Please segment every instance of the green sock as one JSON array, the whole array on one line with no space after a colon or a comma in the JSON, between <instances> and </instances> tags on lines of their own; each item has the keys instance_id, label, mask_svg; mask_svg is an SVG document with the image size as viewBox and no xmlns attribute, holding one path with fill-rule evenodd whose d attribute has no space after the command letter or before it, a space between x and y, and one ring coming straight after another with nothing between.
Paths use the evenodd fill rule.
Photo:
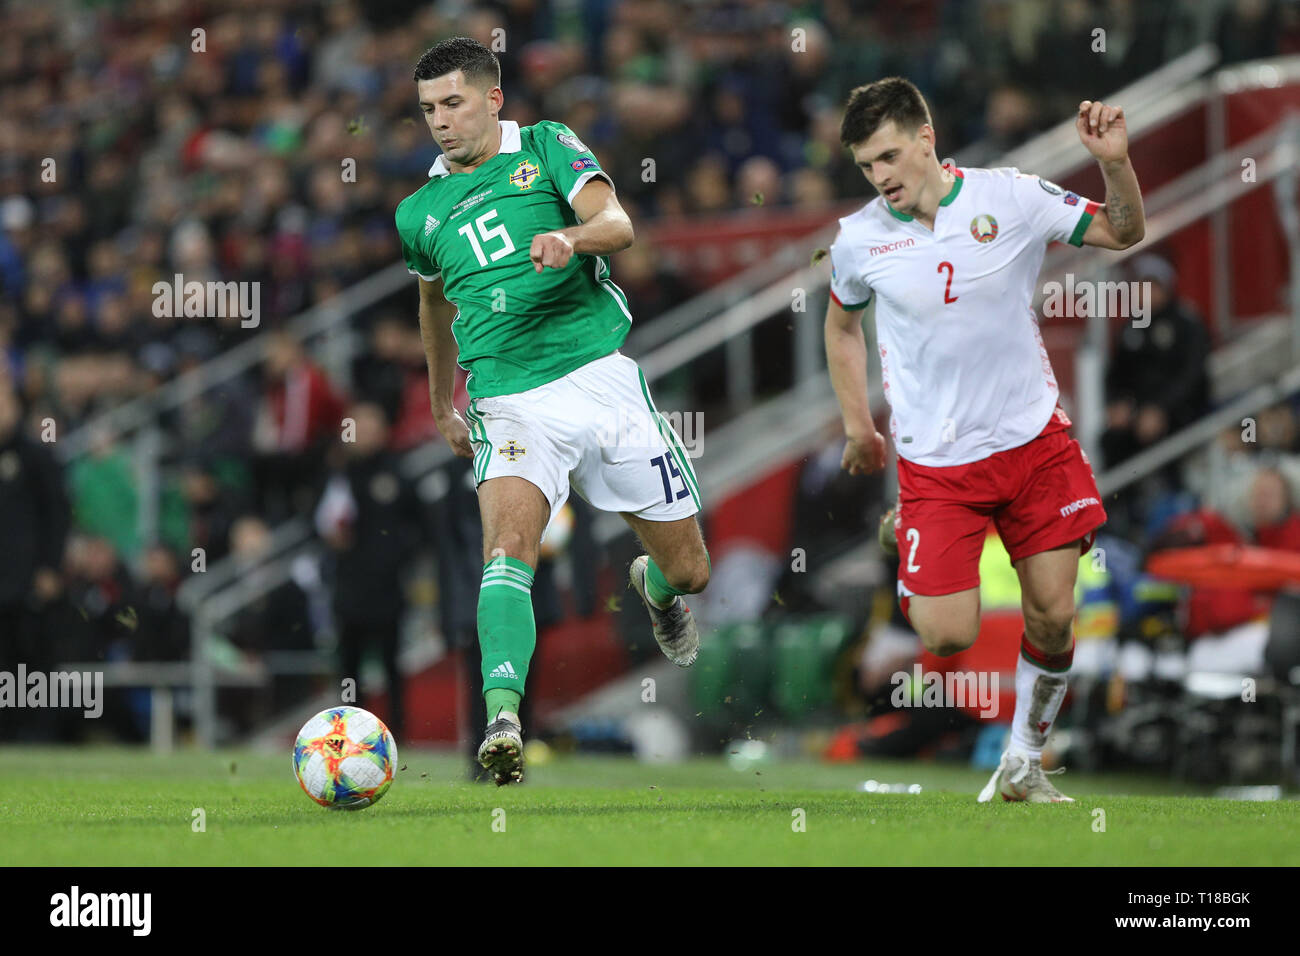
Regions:
<instances>
[{"instance_id":1,"label":"green sock","mask_svg":"<svg viewBox=\"0 0 1300 956\"><path fill-rule=\"evenodd\" d=\"M661 570L652 558L648 558L646 578L646 589L648 597L658 606L666 608L672 603L675 597L690 593L672 587L667 581ZM706 550L706 561L711 568L711 561Z\"/></svg>"},{"instance_id":2,"label":"green sock","mask_svg":"<svg viewBox=\"0 0 1300 956\"><path fill-rule=\"evenodd\" d=\"M529 664L536 645L536 628L531 600L533 571L525 562L500 555L485 565L478 603L477 623L482 659L483 690L490 721L503 708L516 712L524 691Z\"/></svg>"},{"instance_id":3,"label":"green sock","mask_svg":"<svg viewBox=\"0 0 1300 956\"><path fill-rule=\"evenodd\" d=\"M494 688L485 692L484 696L489 722L495 719L503 710L518 715L519 707L522 697L518 693L502 688Z\"/></svg>"}]
</instances>

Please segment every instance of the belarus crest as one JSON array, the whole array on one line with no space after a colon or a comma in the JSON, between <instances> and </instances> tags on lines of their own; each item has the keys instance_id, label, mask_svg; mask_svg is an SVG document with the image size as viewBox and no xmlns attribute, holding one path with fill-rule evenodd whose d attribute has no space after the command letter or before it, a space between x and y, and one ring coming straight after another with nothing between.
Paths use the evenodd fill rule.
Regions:
<instances>
[{"instance_id":1,"label":"belarus crest","mask_svg":"<svg viewBox=\"0 0 1300 956\"><path fill-rule=\"evenodd\" d=\"M999 229L996 219L990 214L980 214L972 219L970 226L970 231L973 238L980 243L987 243L992 241L997 237Z\"/></svg>"}]
</instances>

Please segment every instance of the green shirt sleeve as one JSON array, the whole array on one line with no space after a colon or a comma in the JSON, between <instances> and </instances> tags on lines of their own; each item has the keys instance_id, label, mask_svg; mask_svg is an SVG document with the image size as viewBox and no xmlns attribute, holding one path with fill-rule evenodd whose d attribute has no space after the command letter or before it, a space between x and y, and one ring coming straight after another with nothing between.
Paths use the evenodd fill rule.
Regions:
<instances>
[{"instance_id":1,"label":"green shirt sleeve","mask_svg":"<svg viewBox=\"0 0 1300 956\"><path fill-rule=\"evenodd\" d=\"M408 199L399 204L396 213L396 224L401 243L403 258L409 271L428 281L435 281L440 275L440 270L424 250L420 240L425 224L422 220L416 221L418 214L411 211L411 204Z\"/></svg>"},{"instance_id":2,"label":"green shirt sleeve","mask_svg":"<svg viewBox=\"0 0 1300 956\"><path fill-rule=\"evenodd\" d=\"M534 149L541 158L547 174L571 206L582 187L592 178L598 176L606 180L613 189L612 180L586 145L564 124L552 121L541 121L533 126Z\"/></svg>"}]
</instances>

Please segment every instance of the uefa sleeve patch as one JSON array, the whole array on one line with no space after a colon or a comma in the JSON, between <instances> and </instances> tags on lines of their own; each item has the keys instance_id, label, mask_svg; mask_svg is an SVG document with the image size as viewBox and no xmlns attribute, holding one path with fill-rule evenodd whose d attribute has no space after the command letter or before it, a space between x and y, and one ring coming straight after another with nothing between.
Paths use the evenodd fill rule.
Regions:
<instances>
[{"instance_id":1,"label":"uefa sleeve patch","mask_svg":"<svg viewBox=\"0 0 1300 956\"><path fill-rule=\"evenodd\" d=\"M586 169L593 169L598 168L597 162L591 158L583 158L570 163L571 168L576 171L580 171Z\"/></svg>"}]
</instances>

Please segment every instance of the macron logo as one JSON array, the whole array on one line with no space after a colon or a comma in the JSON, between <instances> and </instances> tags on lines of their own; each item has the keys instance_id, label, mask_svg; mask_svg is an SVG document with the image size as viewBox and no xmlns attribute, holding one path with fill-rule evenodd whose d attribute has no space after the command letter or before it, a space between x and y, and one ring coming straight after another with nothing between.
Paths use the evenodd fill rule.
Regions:
<instances>
[{"instance_id":1,"label":"macron logo","mask_svg":"<svg viewBox=\"0 0 1300 956\"><path fill-rule=\"evenodd\" d=\"M896 241L879 246L869 247L869 254L873 257L903 248L911 247L916 243L912 237L907 239Z\"/></svg>"},{"instance_id":2,"label":"macron logo","mask_svg":"<svg viewBox=\"0 0 1300 956\"><path fill-rule=\"evenodd\" d=\"M1065 517L1083 508L1093 505L1100 505L1099 499L1093 497L1086 498L1077 500L1066 506L1060 508L1060 516Z\"/></svg>"},{"instance_id":3,"label":"macron logo","mask_svg":"<svg viewBox=\"0 0 1300 956\"><path fill-rule=\"evenodd\" d=\"M435 229L440 225L440 221L431 215L427 215L424 230L424 236L428 237L434 229Z\"/></svg>"},{"instance_id":4,"label":"macron logo","mask_svg":"<svg viewBox=\"0 0 1300 956\"><path fill-rule=\"evenodd\" d=\"M510 662L507 661L497 667L489 674L489 678L497 678L518 679L518 675L514 670Z\"/></svg>"}]
</instances>

